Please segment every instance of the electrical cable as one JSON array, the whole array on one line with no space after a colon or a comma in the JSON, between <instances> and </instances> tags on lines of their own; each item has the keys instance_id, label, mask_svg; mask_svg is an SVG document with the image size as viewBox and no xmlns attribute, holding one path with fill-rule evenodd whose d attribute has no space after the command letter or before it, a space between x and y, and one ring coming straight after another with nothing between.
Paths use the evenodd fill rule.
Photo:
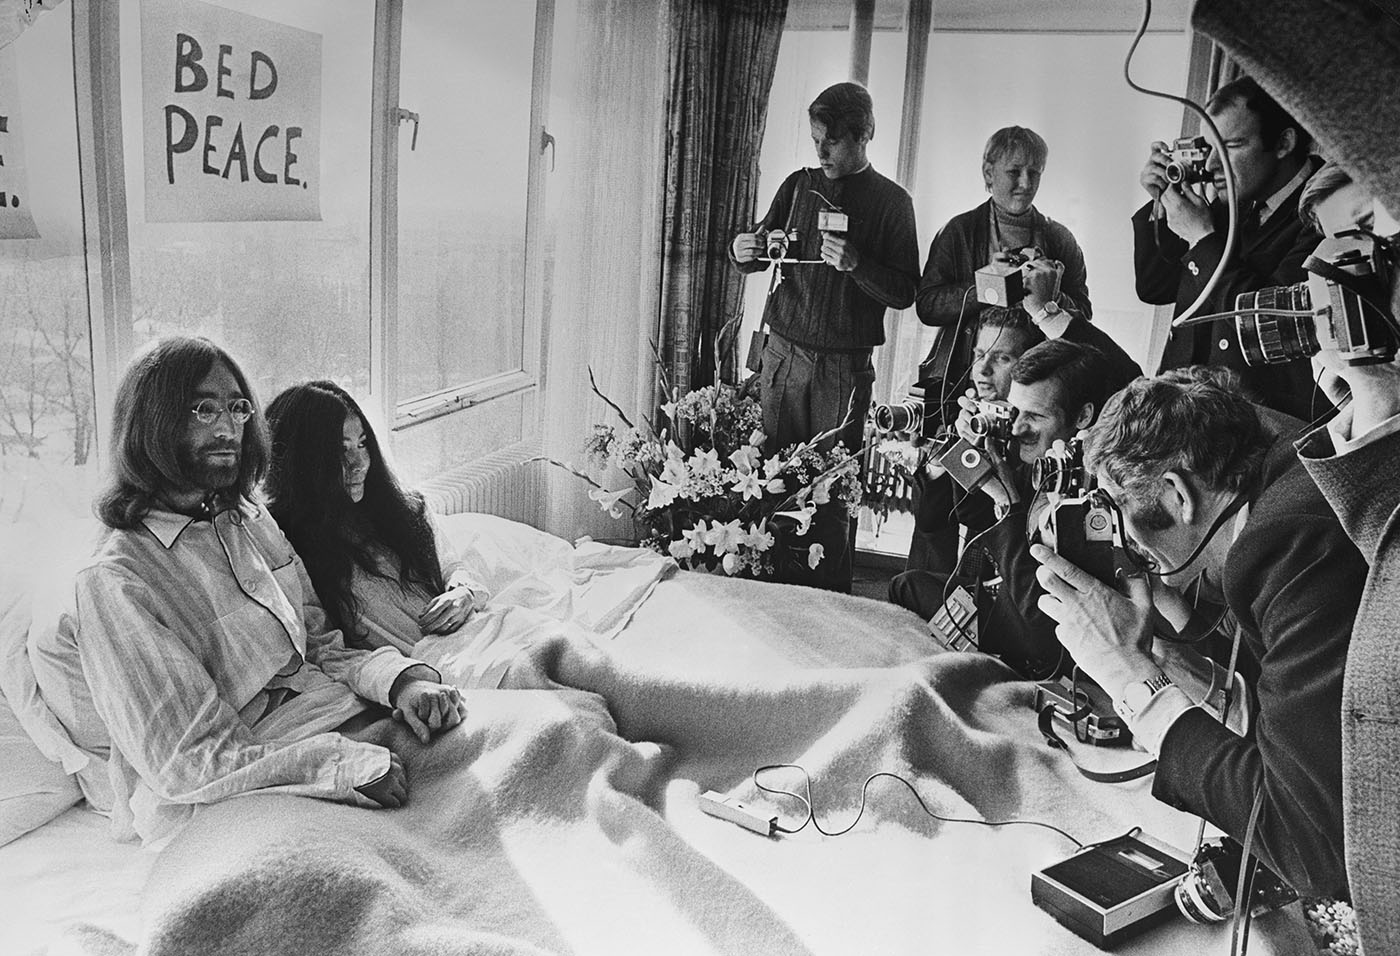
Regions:
<instances>
[{"instance_id":1,"label":"electrical cable","mask_svg":"<svg viewBox=\"0 0 1400 956\"><path fill-rule=\"evenodd\" d=\"M1151 0L1143 0L1144 8L1143 18L1133 39L1123 65L1124 80L1131 89L1142 94L1178 103L1197 114L1209 134L1212 145L1220 157L1225 180L1228 217L1224 251L1210 279L1190 306L1172 321L1172 329L1178 328L1201 308L1216 288L1237 245L1239 218L1235 175L1221 134L1206 110L1187 98L1143 87L1133 80L1130 70L1133 56L1145 33L1151 18L1152 6Z\"/></svg>"},{"instance_id":2,"label":"electrical cable","mask_svg":"<svg viewBox=\"0 0 1400 956\"><path fill-rule=\"evenodd\" d=\"M810 776L804 768L797 764L783 763L762 766L754 770L751 776L754 786L765 793L791 797L801 802L806 809L806 815L801 824L795 827L785 827L778 823L774 828L778 833L795 834L811 825L824 836L835 837L848 833L858 824L866 808L869 785L878 778L887 777L900 782L912 793L922 810L929 816L942 822L974 824L993 828L1016 825L1041 827L1056 833L1073 843L1078 851L1087 846L1061 828L1041 821L1013 819L1002 821L991 821L943 816L930 809L911 782L898 774L888 771L878 771L868 776L862 785L860 803L854 819L845 828L829 831L823 828L814 811ZM781 769L792 769L800 773L803 779L805 796L788 790L766 786L757 779L761 773Z\"/></svg>"}]
</instances>

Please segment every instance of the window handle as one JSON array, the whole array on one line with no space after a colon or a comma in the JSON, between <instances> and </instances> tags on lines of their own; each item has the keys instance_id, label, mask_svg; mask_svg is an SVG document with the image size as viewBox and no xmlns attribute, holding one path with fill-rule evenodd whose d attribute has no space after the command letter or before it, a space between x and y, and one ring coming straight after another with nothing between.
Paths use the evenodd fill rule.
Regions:
<instances>
[{"instance_id":1,"label":"window handle","mask_svg":"<svg viewBox=\"0 0 1400 956\"><path fill-rule=\"evenodd\" d=\"M394 112L394 118L397 123L401 124L406 121L411 121L413 124L413 133L411 139L410 151L416 150L416 142L419 128L420 118L419 114L401 107L397 107Z\"/></svg>"},{"instance_id":2,"label":"window handle","mask_svg":"<svg viewBox=\"0 0 1400 956\"><path fill-rule=\"evenodd\" d=\"M553 172L555 168L556 141L554 136L548 132L545 127L541 127L540 134L539 152L543 153L546 149L550 149L550 171Z\"/></svg>"}]
</instances>

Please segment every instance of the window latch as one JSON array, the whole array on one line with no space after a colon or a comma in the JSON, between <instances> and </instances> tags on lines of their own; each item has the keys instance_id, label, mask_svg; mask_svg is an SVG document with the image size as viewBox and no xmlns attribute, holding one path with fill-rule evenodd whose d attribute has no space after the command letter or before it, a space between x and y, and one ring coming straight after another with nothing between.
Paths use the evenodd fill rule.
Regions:
<instances>
[{"instance_id":1,"label":"window latch","mask_svg":"<svg viewBox=\"0 0 1400 956\"><path fill-rule=\"evenodd\" d=\"M546 127L540 127L539 153L543 154L546 149L550 149L550 172L554 171L555 165L556 143L555 137L547 131Z\"/></svg>"},{"instance_id":2,"label":"window latch","mask_svg":"<svg viewBox=\"0 0 1400 956\"><path fill-rule=\"evenodd\" d=\"M406 121L411 121L413 124L413 133L411 138L410 151L416 150L416 142L419 128L420 116L417 112L410 111L401 107L397 107L394 112L394 118L397 123L401 124Z\"/></svg>"}]
</instances>

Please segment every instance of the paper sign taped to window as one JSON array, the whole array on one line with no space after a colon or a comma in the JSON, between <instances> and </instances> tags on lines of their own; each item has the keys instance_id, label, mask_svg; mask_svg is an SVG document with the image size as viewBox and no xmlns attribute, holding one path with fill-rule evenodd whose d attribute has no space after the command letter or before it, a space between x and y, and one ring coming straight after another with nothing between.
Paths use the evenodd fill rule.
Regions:
<instances>
[{"instance_id":1,"label":"paper sign taped to window","mask_svg":"<svg viewBox=\"0 0 1400 956\"><path fill-rule=\"evenodd\" d=\"M20 114L18 71L13 47L0 48L0 239L27 239L38 238L39 234L29 208L29 195L22 124Z\"/></svg>"},{"instance_id":2,"label":"paper sign taped to window","mask_svg":"<svg viewBox=\"0 0 1400 956\"><path fill-rule=\"evenodd\" d=\"M320 220L322 35L194 0L143 0L141 18L142 122L146 219L150 222Z\"/></svg>"}]
</instances>

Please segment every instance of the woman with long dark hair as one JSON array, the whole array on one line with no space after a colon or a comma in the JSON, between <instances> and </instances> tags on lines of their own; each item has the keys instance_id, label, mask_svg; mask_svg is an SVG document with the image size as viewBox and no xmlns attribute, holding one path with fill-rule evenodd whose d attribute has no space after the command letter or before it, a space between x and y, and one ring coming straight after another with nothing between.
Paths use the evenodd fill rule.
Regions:
<instances>
[{"instance_id":1,"label":"woman with long dark hair","mask_svg":"<svg viewBox=\"0 0 1400 956\"><path fill-rule=\"evenodd\" d=\"M367 418L347 391L329 381L320 380L288 387L265 410L272 437L272 458L265 486L270 510L306 566L330 621L344 632L347 642L364 646L391 645L408 652L424 635L452 632L484 605L485 591L466 580L456 554L436 528L421 496L405 490L388 467Z\"/></svg>"}]
</instances>

